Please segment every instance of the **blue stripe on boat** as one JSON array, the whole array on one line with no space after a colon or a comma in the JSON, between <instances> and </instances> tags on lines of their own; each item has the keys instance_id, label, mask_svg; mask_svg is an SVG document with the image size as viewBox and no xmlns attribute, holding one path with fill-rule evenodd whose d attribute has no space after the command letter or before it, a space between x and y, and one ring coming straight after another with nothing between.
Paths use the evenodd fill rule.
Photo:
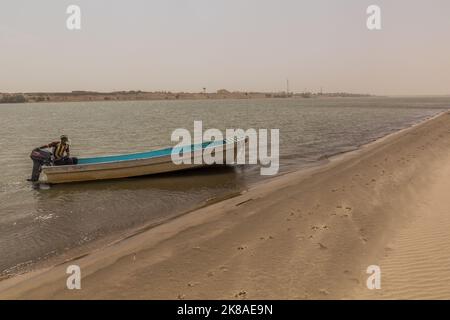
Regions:
<instances>
[{"instance_id":1,"label":"blue stripe on boat","mask_svg":"<svg viewBox=\"0 0 450 320\"><path fill-rule=\"evenodd\" d=\"M167 148L163 149L146 152L130 154L116 155L99 157L87 158L78 158L78 165L85 164L90 164L105 163L121 161L125 161L142 159L146 159L165 156L170 156L173 148ZM213 147L221 145L227 142L226 140L220 140L222 141L205 142L201 144L191 145L191 151L195 151L201 148L203 149L207 147ZM173 152L179 153L184 147L177 147Z\"/></svg>"}]
</instances>

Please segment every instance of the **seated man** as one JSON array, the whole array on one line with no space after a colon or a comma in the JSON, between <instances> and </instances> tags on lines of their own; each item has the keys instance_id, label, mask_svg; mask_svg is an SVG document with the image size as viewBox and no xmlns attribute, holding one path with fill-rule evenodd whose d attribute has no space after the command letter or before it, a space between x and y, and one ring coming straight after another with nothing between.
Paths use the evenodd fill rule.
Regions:
<instances>
[{"instance_id":1,"label":"seated man","mask_svg":"<svg viewBox=\"0 0 450 320\"><path fill-rule=\"evenodd\" d=\"M60 141L56 141L51 143L50 144L39 147L41 149L48 148L52 148L53 158L54 156L53 164L56 165L68 165L77 164L78 161L76 157L71 158L70 155L70 150L68 136L64 135L60 136Z\"/></svg>"}]
</instances>

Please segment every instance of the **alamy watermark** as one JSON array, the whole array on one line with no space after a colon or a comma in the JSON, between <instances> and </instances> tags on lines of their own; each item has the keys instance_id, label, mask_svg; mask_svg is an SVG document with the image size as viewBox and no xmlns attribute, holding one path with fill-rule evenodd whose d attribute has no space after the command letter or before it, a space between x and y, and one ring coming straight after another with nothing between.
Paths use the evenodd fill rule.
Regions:
<instances>
[{"instance_id":1,"label":"alamy watermark","mask_svg":"<svg viewBox=\"0 0 450 320\"><path fill-rule=\"evenodd\" d=\"M367 267L366 272L368 274L370 274L366 282L366 285L369 290L372 290L377 289L377 290L381 289L381 268L377 265L371 265Z\"/></svg>"},{"instance_id":2,"label":"alamy watermark","mask_svg":"<svg viewBox=\"0 0 450 320\"><path fill-rule=\"evenodd\" d=\"M369 16L366 21L366 25L369 30L381 30L381 8L377 5L371 5L367 8L366 12Z\"/></svg>"},{"instance_id":3,"label":"alamy watermark","mask_svg":"<svg viewBox=\"0 0 450 320\"><path fill-rule=\"evenodd\" d=\"M66 28L69 30L81 30L81 10L80 6L76 5L69 5L66 10L66 14L69 15L66 21ZM366 14L369 15L366 21L366 27L370 30L381 30L381 10L380 6L374 4L369 6L368 6L366 10Z\"/></svg>"},{"instance_id":4,"label":"alamy watermark","mask_svg":"<svg viewBox=\"0 0 450 320\"><path fill-rule=\"evenodd\" d=\"M75 5L71 5L67 7L66 12L69 16L66 21L66 26L68 30L80 30L81 28L81 9L79 6Z\"/></svg>"},{"instance_id":5,"label":"alamy watermark","mask_svg":"<svg viewBox=\"0 0 450 320\"><path fill-rule=\"evenodd\" d=\"M77 265L69 265L66 270L66 274L67 274L71 275L67 278L66 283L67 289L72 290L77 289L75 290L80 290L81 288L81 270L79 266Z\"/></svg>"},{"instance_id":6,"label":"alamy watermark","mask_svg":"<svg viewBox=\"0 0 450 320\"><path fill-rule=\"evenodd\" d=\"M269 129L261 129L257 130L252 128L246 130L240 129L226 129L224 135L221 130L212 128L203 132L203 125L202 121L194 121L194 135L192 136L189 130L183 128L179 128L173 131L171 137L172 142L178 142L172 149L171 156L172 162L177 165L183 164L187 165L198 164L257 164L261 164L260 175L274 175L278 173L279 169L279 129L270 129L270 144L268 141ZM246 151L246 145L248 145L248 155ZM204 143L210 144L206 147ZM270 147L270 153L267 151Z\"/></svg>"}]
</instances>

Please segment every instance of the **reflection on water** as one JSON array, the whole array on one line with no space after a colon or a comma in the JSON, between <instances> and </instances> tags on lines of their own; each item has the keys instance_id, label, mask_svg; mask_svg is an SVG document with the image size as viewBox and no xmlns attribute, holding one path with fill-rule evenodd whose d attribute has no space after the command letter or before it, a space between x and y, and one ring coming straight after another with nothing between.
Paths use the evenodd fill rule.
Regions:
<instances>
[{"instance_id":1,"label":"reflection on water","mask_svg":"<svg viewBox=\"0 0 450 320\"><path fill-rule=\"evenodd\" d=\"M280 128L280 172L285 172L314 162L322 156L353 149L378 137L426 118L450 106L450 98L375 98L341 99L281 99L251 100L107 102L58 104L52 103L0 105L0 249L0 271L15 270L17 265L36 261L106 236L110 236L146 224L163 221L195 207L209 199L236 192L262 179L258 166L220 167L129 179L51 186L36 188L26 181L32 168L29 153L33 148L56 139L63 133L68 134L73 143L72 154L76 156L102 155L144 151L170 145L170 134L176 127L192 130L194 120L202 120L204 128L257 128Z\"/></svg>"}]
</instances>

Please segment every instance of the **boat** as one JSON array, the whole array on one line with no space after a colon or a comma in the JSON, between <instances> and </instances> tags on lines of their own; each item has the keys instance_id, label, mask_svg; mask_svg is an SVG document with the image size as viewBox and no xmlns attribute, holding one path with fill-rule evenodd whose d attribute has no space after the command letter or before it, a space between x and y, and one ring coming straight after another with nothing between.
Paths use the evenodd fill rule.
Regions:
<instances>
[{"instance_id":1,"label":"boat","mask_svg":"<svg viewBox=\"0 0 450 320\"><path fill-rule=\"evenodd\" d=\"M233 139L227 139L215 141L204 142L200 144L194 144L186 146L171 147L145 152L129 154L115 155L84 158L78 158L78 164L57 166L46 164L42 165L39 181L41 183L54 184L89 181L113 179L126 178L171 172L207 166L203 158L203 153L208 149L213 148L213 150L207 150L213 155L218 152L223 152L224 158L223 164L227 165L236 163L236 158L239 148L245 147L247 139L234 137ZM182 154L182 160L190 159L189 163L184 162L180 164L176 164L172 159L172 153ZM232 163L226 163L226 151L232 148L234 149L234 158Z\"/></svg>"}]
</instances>

